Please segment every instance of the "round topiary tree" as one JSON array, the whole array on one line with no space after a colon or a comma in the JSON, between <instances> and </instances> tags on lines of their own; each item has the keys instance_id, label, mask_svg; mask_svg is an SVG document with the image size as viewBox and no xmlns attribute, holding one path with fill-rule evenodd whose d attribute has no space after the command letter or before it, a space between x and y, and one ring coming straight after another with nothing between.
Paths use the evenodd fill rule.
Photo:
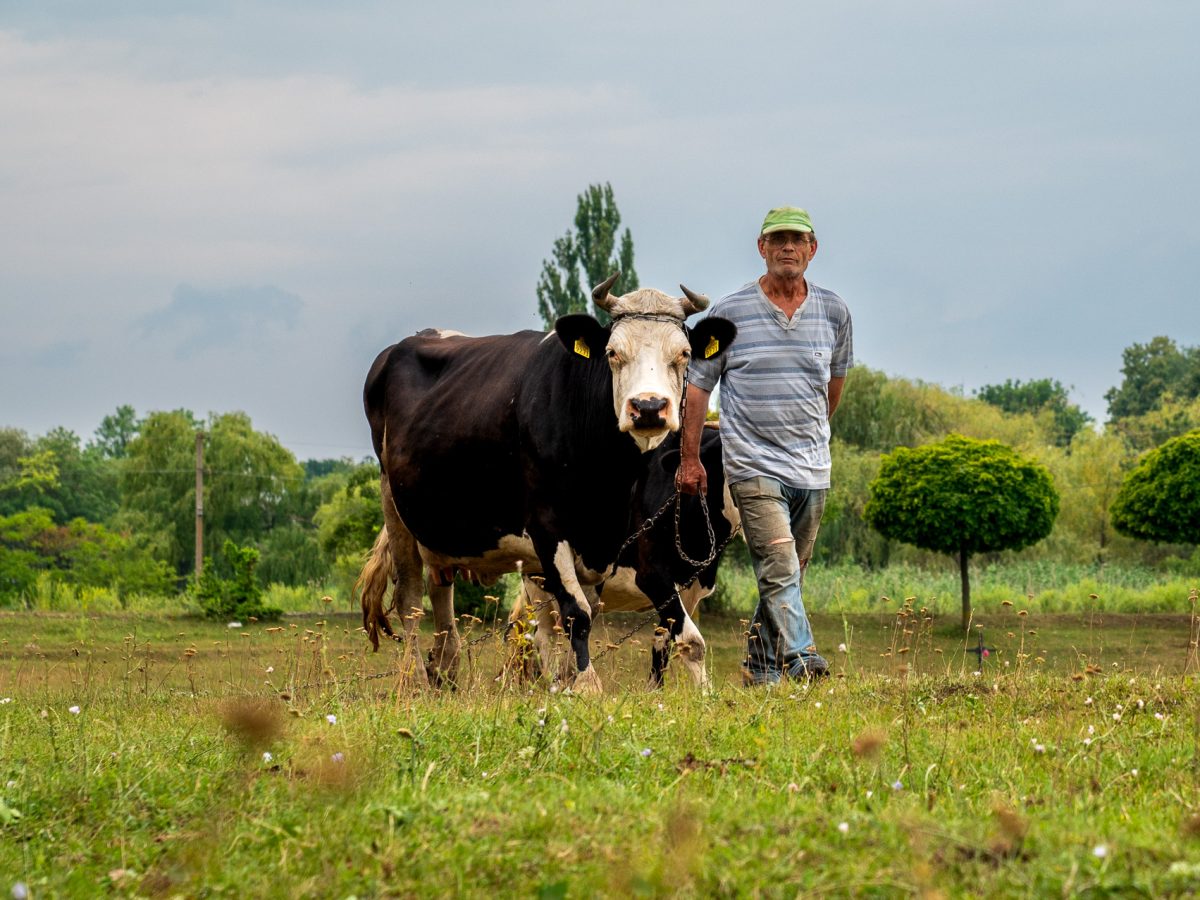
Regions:
<instances>
[{"instance_id":1,"label":"round topiary tree","mask_svg":"<svg viewBox=\"0 0 1200 900\"><path fill-rule=\"evenodd\" d=\"M968 630L971 612L968 560L975 553L1024 548L1048 536L1058 511L1059 498L1048 469L995 440L982 441L952 434L942 441L915 449L899 448L882 458L879 476L870 484L870 496L863 513L868 523L884 536L959 558L962 588L962 624Z\"/></svg>"},{"instance_id":2,"label":"round topiary tree","mask_svg":"<svg viewBox=\"0 0 1200 900\"><path fill-rule=\"evenodd\" d=\"M1147 453L1126 477L1114 500L1110 511L1114 529L1128 536L1148 540L1176 543L1195 543L1200 541L1200 430L1195 430L1168 441Z\"/></svg>"}]
</instances>

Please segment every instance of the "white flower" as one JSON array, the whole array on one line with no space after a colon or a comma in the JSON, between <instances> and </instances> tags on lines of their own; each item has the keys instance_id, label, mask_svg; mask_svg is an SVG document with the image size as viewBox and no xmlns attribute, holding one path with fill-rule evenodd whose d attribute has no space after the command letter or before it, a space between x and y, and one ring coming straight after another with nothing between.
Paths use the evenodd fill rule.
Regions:
<instances>
[{"instance_id":1,"label":"white flower","mask_svg":"<svg viewBox=\"0 0 1200 900\"><path fill-rule=\"evenodd\" d=\"M1095 857L1102 859L1108 856L1108 849L1106 845L1100 844L1094 847L1092 852Z\"/></svg>"},{"instance_id":2,"label":"white flower","mask_svg":"<svg viewBox=\"0 0 1200 900\"><path fill-rule=\"evenodd\" d=\"M273 759L273 755L269 752L265 752L261 755L264 762L271 762Z\"/></svg>"},{"instance_id":3,"label":"white flower","mask_svg":"<svg viewBox=\"0 0 1200 900\"><path fill-rule=\"evenodd\" d=\"M6 697L4 698L0 698L0 705L8 704L14 701L10 697Z\"/></svg>"},{"instance_id":4,"label":"white flower","mask_svg":"<svg viewBox=\"0 0 1200 900\"><path fill-rule=\"evenodd\" d=\"M1085 705L1092 705L1093 701L1093 698L1089 696L1085 699L1084 704Z\"/></svg>"},{"instance_id":5,"label":"white flower","mask_svg":"<svg viewBox=\"0 0 1200 900\"><path fill-rule=\"evenodd\" d=\"M1165 717L1161 712L1157 712L1154 714L1154 718L1159 721L1164 721Z\"/></svg>"},{"instance_id":6,"label":"white flower","mask_svg":"<svg viewBox=\"0 0 1200 900\"><path fill-rule=\"evenodd\" d=\"M240 628L242 627L242 623L238 621L234 621L228 623L227 627L233 629Z\"/></svg>"},{"instance_id":7,"label":"white flower","mask_svg":"<svg viewBox=\"0 0 1200 900\"><path fill-rule=\"evenodd\" d=\"M550 689L550 694L554 694L558 693L559 688L558 685L551 684Z\"/></svg>"},{"instance_id":8,"label":"white flower","mask_svg":"<svg viewBox=\"0 0 1200 900\"><path fill-rule=\"evenodd\" d=\"M843 834L848 834L849 830L849 824L846 822L840 822L837 827L838 831Z\"/></svg>"},{"instance_id":9,"label":"white flower","mask_svg":"<svg viewBox=\"0 0 1200 900\"><path fill-rule=\"evenodd\" d=\"M837 648L838 652L843 654L848 653L848 649L846 643L840 643Z\"/></svg>"},{"instance_id":10,"label":"white flower","mask_svg":"<svg viewBox=\"0 0 1200 900\"><path fill-rule=\"evenodd\" d=\"M1090 746L1093 740L1089 737L1090 738L1086 738L1082 741L1085 746Z\"/></svg>"},{"instance_id":11,"label":"white flower","mask_svg":"<svg viewBox=\"0 0 1200 900\"><path fill-rule=\"evenodd\" d=\"M869 799L873 796L873 790L872 790L867 789L865 793L866 798Z\"/></svg>"},{"instance_id":12,"label":"white flower","mask_svg":"<svg viewBox=\"0 0 1200 900\"><path fill-rule=\"evenodd\" d=\"M820 701L816 701L814 704L815 708L819 709L822 707L822 703Z\"/></svg>"},{"instance_id":13,"label":"white flower","mask_svg":"<svg viewBox=\"0 0 1200 900\"><path fill-rule=\"evenodd\" d=\"M77 705L72 705L68 710L71 714L75 715L79 715L82 709Z\"/></svg>"},{"instance_id":14,"label":"white flower","mask_svg":"<svg viewBox=\"0 0 1200 900\"><path fill-rule=\"evenodd\" d=\"M545 725L545 719L543 718L544 719L539 719L537 722L538 727L544 727Z\"/></svg>"},{"instance_id":15,"label":"white flower","mask_svg":"<svg viewBox=\"0 0 1200 900\"><path fill-rule=\"evenodd\" d=\"M331 713L326 715L326 719L329 724L333 725L337 725L337 719L336 715Z\"/></svg>"},{"instance_id":16,"label":"white flower","mask_svg":"<svg viewBox=\"0 0 1200 900\"><path fill-rule=\"evenodd\" d=\"M645 748L640 751L640 755L644 758L649 758L652 754L651 748Z\"/></svg>"},{"instance_id":17,"label":"white flower","mask_svg":"<svg viewBox=\"0 0 1200 900\"><path fill-rule=\"evenodd\" d=\"M1139 710L1144 708L1145 704L1143 700L1138 698L1137 702L1137 706Z\"/></svg>"},{"instance_id":18,"label":"white flower","mask_svg":"<svg viewBox=\"0 0 1200 900\"><path fill-rule=\"evenodd\" d=\"M17 782L14 780L9 780L6 784L6 789L12 789L17 786Z\"/></svg>"},{"instance_id":19,"label":"white flower","mask_svg":"<svg viewBox=\"0 0 1200 900\"><path fill-rule=\"evenodd\" d=\"M27 900L29 894L27 886L22 882L17 882L12 886L11 894L14 900Z\"/></svg>"},{"instance_id":20,"label":"white flower","mask_svg":"<svg viewBox=\"0 0 1200 900\"><path fill-rule=\"evenodd\" d=\"M1039 754L1044 753L1046 749L1044 744L1038 743L1034 747L1034 751Z\"/></svg>"},{"instance_id":21,"label":"white flower","mask_svg":"<svg viewBox=\"0 0 1200 900\"><path fill-rule=\"evenodd\" d=\"M1095 730L1094 726L1089 724L1088 727L1087 732L1089 735L1093 735L1095 731Z\"/></svg>"},{"instance_id":22,"label":"white flower","mask_svg":"<svg viewBox=\"0 0 1200 900\"><path fill-rule=\"evenodd\" d=\"M331 757L331 761L337 764L341 764L344 760L344 756L342 752L335 752Z\"/></svg>"},{"instance_id":23,"label":"white flower","mask_svg":"<svg viewBox=\"0 0 1200 900\"><path fill-rule=\"evenodd\" d=\"M1119 712L1115 712L1111 715L1114 722L1121 722L1121 715Z\"/></svg>"},{"instance_id":24,"label":"white flower","mask_svg":"<svg viewBox=\"0 0 1200 900\"><path fill-rule=\"evenodd\" d=\"M1137 768L1133 768L1130 773L1133 777L1137 777L1139 773Z\"/></svg>"},{"instance_id":25,"label":"white flower","mask_svg":"<svg viewBox=\"0 0 1200 900\"><path fill-rule=\"evenodd\" d=\"M266 669L266 673L270 674L274 672L274 667L269 665Z\"/></svg>"}]
</instances>

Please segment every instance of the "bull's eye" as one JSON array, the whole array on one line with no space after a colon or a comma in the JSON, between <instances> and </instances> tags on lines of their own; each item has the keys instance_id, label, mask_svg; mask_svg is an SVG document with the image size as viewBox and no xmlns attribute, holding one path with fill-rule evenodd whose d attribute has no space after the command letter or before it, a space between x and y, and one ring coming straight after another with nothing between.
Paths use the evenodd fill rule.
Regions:
<instances>
[{"instance_id":1,"label":"bull's eye","mask_svg":"<svg viewBox=\"0 0 1200 900\"><path fill-rule=\"evenodd\" d=\"M685 350L680 353L675 362L675 365L680 366L684 366L689 363L691 356L690 350Z\"/></svg>"},{"instance_id":2,"label":"bull's eye","mask_svg":"<svg viewBox=\"0 0 1200 900\"><path fill-rule=\"evenodd\" d=\"M616 365L620 363L620 354L614 349L610 347L606 349L606 356L611 365Z\"/></svg>"}]
</instances>

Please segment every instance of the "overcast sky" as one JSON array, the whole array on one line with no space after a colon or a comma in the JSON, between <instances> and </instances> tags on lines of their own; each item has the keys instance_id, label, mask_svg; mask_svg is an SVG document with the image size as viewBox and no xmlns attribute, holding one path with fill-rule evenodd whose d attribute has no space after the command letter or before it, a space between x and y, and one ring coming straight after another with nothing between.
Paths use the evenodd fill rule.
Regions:
<instances>
[{"instance_id":1,"label":"overcast sky","mask_svg":"<svg viewBox=\"0 0 1200 900\"><path fill-rule=\"evenodd\" d=\"M808 207L822 242L809 278L843 295L854 315L857 362L894 374L970 391L1005 379L1058 378L1097 420L1105 417L1104 391L1119 382L1122 348L1163 333L1188 346L1200 344L1200 119L1193 93L1200 82L1200 6L1192 2L755 2L522 2L490 3L114 2L0 2L0 423L37 435L62 424L86 438L121 403L138 410L244 411L303 458L371 454L360 389L369 363L382 347L431 324L481 334L539 327L534 290L542 261L573 219L576 195L592 183L609 181L633 238L641 283L675 292L680 281L717 299L762 272L754 240L765 210L784 203Z\"/></svg>"}]
</instances>

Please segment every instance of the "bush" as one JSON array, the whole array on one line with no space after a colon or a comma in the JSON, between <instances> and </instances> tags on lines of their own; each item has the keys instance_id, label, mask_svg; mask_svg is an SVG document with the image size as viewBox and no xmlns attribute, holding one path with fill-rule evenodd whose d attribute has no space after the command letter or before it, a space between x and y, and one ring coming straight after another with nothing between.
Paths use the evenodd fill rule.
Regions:
<instances>
[{"instance_id":1,"label":"bush","mask_svg":"<svg viewBox=\"0 0 1200 900\"><path fill-rule=\"evenodd\" d=\"M258 584L255 569L259 559L259 552L251 547L240 547L227 538L223 547L223 554L228 567L232 572L232 577L226 578L220 576L211 560L207 560L202 572L194 587L194 596L207 618L222 620L238 620L252 618L262 621L278 620L282 615L282 610L264 605L262 601L262 591Z\"/></svg>"}]
</instances>

